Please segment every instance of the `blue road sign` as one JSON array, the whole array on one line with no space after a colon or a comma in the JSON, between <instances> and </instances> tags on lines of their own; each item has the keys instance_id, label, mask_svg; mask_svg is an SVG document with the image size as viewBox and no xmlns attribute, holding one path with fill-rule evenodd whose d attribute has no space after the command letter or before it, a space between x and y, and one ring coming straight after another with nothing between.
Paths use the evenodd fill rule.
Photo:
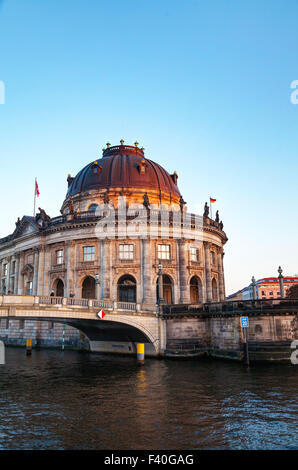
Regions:
<instances>
[{"instance_id":1,"label":"blue road sign","mask_svg":"<svg viewBox=\"0 0 298 470\"><path fill-rule=\"evenodd\" d=\"M240 317L241 325L242 329L243 327L247 327L249 326L248 317Z\"/></svg>"}]
</instances>

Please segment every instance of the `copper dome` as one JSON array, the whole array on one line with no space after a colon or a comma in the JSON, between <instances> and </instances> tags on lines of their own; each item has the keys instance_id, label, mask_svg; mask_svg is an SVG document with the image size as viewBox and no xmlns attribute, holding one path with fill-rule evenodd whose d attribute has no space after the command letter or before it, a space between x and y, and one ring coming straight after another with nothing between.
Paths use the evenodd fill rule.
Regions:
<instances>
[{"instance_id":1,"label":"copper dome","mask_svg":"<svg viewBox=\"0 0 298 470\"><path fill-rule=\"evenodd\" d=\"M66 198L86 191L98 189L123 188L145 188L167 193L177 197L181 197L177 184L177 174L171 175L157 163L145 158L143 150L137 147L122 145L119 146L109 147L103 151L102 158L89 164L80 171L75 178L69 180L69 187Z\"/></svg>"}]
</instances>

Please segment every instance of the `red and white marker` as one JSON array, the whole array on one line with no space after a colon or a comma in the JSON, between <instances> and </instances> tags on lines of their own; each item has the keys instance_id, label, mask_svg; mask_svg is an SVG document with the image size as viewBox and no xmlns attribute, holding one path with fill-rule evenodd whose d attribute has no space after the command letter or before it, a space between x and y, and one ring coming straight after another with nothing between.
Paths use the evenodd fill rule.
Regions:
<instances>
[{"instance_id":1,"label":"red and white marker","mask_svg":"<svg viewBox=\"0 0 298 470\"><path fill-rule=\"evenodd\" d=\"M103 319L106 314L105 313L103 310L100 310L100 312L98 312L98 317L102 319Z\"/></svg>"}]
</instances>

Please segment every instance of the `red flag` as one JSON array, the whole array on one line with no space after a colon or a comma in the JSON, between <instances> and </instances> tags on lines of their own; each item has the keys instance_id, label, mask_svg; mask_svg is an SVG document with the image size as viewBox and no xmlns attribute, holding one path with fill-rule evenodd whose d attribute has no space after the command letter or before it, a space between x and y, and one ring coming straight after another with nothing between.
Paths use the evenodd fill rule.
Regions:
<instances>
[{"instance_id":1,"label":"red flag","mask_svg":"<svg viewBox=\"0 0 298 470\"><path fill-rule=\"evenodd\" d=\"M37 181L36 179L36 192L37 198L40 194L40 193Z\"/></svg>"}]
</instances>

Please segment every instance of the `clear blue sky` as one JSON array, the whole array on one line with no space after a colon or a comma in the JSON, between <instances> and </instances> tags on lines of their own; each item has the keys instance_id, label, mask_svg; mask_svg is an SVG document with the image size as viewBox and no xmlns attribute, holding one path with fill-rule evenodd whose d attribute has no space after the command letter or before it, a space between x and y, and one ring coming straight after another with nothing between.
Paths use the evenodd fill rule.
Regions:
<instances>
[{"instance_id":1,"label":"clear blue sky","mask_svg":"<svg viewBox=\"0 0 298 470\"><path fill-rule=\"evenodd\" d=\"M122 137L128 145L137 140L146 148L146 156L160 163L170 172L177 170L179 186L190 210L201 213L210 195L218 200L213 210L219 209L229 240L226 246L225 263L227 294L249 284L252 275L259 277L275 275L279 264L283 266L285 275L298 273L298 249L297 191L298 107L290 102L290 83L298 78L298 1L268 0L247 1L149 0L104 1L93 0L0 0L0 79L5 83L6 101L0 108L0 158L1 180L0 203L1 218L0 237L12 233L17 216L32 215L34 179L37 175L41 195L37 203L52 216L58 215L67 187L66 178L68 173L74 175L86 164L101 155L101 150L107 140L116 145Z\"/></svg>"}]
</instances>

